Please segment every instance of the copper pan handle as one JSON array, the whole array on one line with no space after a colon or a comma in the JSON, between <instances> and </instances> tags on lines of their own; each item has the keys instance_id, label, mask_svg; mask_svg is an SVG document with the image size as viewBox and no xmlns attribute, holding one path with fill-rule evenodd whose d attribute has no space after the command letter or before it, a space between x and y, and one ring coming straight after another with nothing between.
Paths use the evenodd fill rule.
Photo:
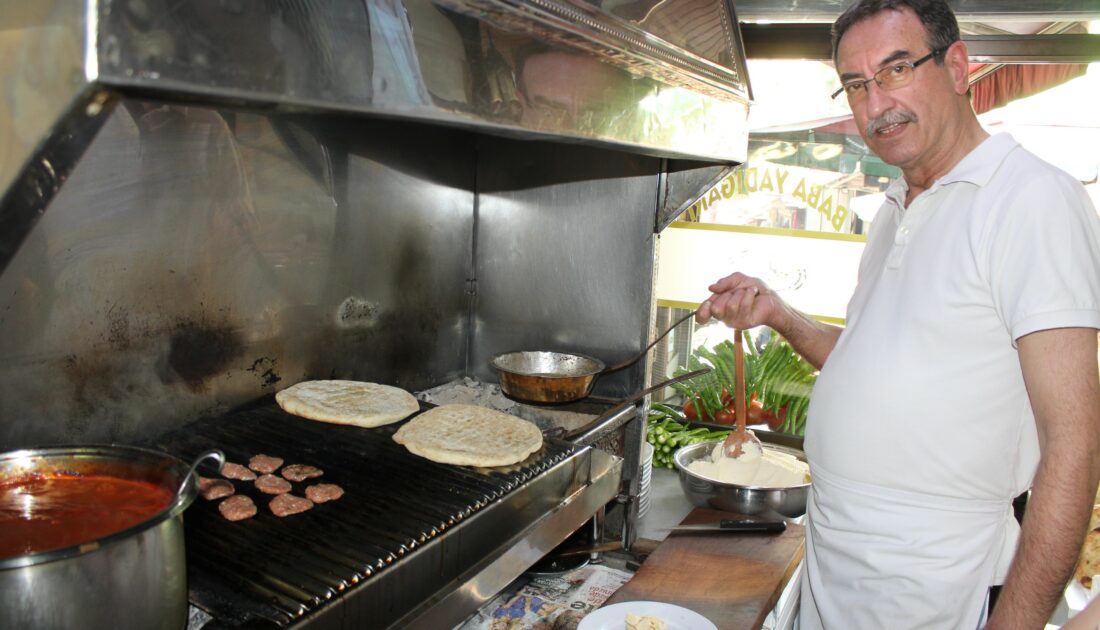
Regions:
<instances>
[{"instance_id":1,"label":"copper pan handle","mask_svg":"<svg viewBox=\"0 0 1100 630\"><path fill-rule=\"evenodd\" d=\"M686 373L651 386L623 400L610 409L604 412L593 421L564 435L563 439L571 441L575 439L597 431L602 428L603 423L629 406L640 400L645 396L661 388L709 373L713 368L706 367L701 369Z\"/></svg>"},{"instance_id":2,"label":"copper pan handle","mask_svg":"<svg viewBox=\"0 0 1100 630\"><path fill-rule=\"evenodd\" d=\"M600 374L604 374L617 371L632 365L638 361L647 354L649 350L678 326L689 318L694 316L697 312L693 310L682 317L670 326L639 353L623 362L611 366L604 369Z\"/></svg>"}]
</instances>

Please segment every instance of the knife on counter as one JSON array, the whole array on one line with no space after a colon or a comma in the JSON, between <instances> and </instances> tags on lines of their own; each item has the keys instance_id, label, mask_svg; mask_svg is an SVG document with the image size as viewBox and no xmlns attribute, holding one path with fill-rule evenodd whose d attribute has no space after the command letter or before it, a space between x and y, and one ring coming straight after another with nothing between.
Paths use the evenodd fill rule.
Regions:
<instances>
[{"instance_id":1,"label":"knife on counter","mask_svg":"<svg viewBox=\"0 0 1100 630\"><path fill-rule=\"evenodd\" d=\"M786 523L782 521L752 521L744 520L724 519L717 522L696 524L678 525L670 528L669 532L694 532L698 533L713 532L746 533L780 533L786 530Z\"/></svg>"}]
</instances>

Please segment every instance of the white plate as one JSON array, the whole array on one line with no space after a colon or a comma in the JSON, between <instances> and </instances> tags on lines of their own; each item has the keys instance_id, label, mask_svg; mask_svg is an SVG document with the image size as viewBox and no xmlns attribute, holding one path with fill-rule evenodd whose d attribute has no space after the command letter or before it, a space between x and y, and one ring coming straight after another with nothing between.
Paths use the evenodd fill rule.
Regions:
<instances>
[{"instance_id":1,"label":"white plate","mask_svg":"<svg viewBox=\"0 0 1100 630\"><path fill-rule=\"evenodd\" d=\"M662 618L667 624L669 630L717 630L715 624L699 614L686 608L661 602L647 601L635 601L615 604L597 609L585 616L577 626L577 630L625 630L625 619L628 612L641 616L652 616Z\"/></svg>"},{"instance_id":2,"label":"white plate","mask_svg":"<svg viewBox=\"0 0 1100 630\"><path fill-rule=\"evenodd\" d=\"M1085 608L1089 602L1089 590L1085 589L1074 576L1067 585L1064 595L1068 608L1075 613L1079 612Z\"/></svg>"}]
</instances>

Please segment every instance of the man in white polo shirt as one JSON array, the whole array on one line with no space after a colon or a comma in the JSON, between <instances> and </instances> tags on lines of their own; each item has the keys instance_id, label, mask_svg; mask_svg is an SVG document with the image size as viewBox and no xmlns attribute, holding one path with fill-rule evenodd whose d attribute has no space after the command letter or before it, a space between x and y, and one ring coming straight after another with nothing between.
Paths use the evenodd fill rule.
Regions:
<instances>
[{"instance_id":1,"label":"man in white polo shirt","mask_svg":"<svg viewBox=\"0 0 1100 630\"><path fill-rule=\"evenodd\" d=\"M817 322L792 309L758 279L735 273L709 287L713 294L699 309L699 322L717 318L732 327L771 326L821 370L812 398L805 442L813 479L800 619L801 629L976 628L984 623L988 588L1004 584L986 628L1043 628L1073 570L1100 475L1100 375L1097 368L1097 331L1100 327L1100 221L1082 186L1003 135L990 137L980 126L968 99L968 55L953 14L943 0L859 0L834 23L834 61L855 120L868 146L882 159L901 168L904 176L891 186L871 228L844 330ZM1022 530L1013 518L1012 499L1032 489Z\"/></svg>"}]
</instances>

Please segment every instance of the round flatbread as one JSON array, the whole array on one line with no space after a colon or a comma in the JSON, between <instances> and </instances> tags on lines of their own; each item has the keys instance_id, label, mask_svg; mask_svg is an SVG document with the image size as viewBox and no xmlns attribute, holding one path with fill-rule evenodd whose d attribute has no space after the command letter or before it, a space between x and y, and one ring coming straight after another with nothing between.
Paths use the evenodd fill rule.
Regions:
<instances>
[{"instance_id":1,"label":"round flatbread","mask_svg":"<svg viewBox=\"0 0 1100 630\"><path fill-rule=\"evenodd\" d=\"M514 416L488 408L474 405L451 404L434 408L414 418L395 432L393 439L414 454L439 463L486 467L510 465L522 461L542 447L543 439L541 431L532 423Z\"/></svg>"},{"instance_id":2,"label":"round flatbread","mask_svg":"<svg viewBox=\"0 0 1100 630\"><path fill-rule=\"evenodd\" d=\"M318 421L372 428L400 421L419 410L419 403L413 395L400 388L375 383L341 380L319 380L302 382L276 393L276 401L282 409L292 414Z\"/></svg>"},{"instance_id":3,"label":"round flatbread","mask_svg":"<svg viewBox=\"0 0 1100 630\"><path fill-rule=\"evenodd\" d=\"M1087 589L1091 589L1094 575L1100 575L1100 529L1093 529L1088 532L1083 543L1075 573L1075 577L1080 584Z\"/></svg>"}]
</instances>

